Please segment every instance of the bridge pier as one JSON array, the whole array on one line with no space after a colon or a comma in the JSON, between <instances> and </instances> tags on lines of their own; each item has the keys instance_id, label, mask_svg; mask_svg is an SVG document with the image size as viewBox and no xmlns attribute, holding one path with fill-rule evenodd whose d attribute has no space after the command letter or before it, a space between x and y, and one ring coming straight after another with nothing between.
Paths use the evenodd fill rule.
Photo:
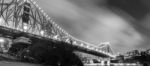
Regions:
<instances>
[{"instance_id":1,"label":"bridge pier","mask_svg":"<svg viewBox=\"0 0 150 66\"><path fill-rule=\"evenodd\" d=\"M110 65L110 61L108 59L107 61L103 60L102 60L100 64L103 65Z\"/></svg>"},{"instance_id":2,"label":"bridge pier","mask_svg":"<svg viewBox=\"0 0 150 66\"><path fill-rule=\"evenodd\" d=\"M101 65L105 65L104 62L106 61L101 61Z\"/></svg>"},{"instance_id":3,"label":"bridge pier","mask_svg":"<svg viewBox=\"0 0 150 66\"><path fill-rule=\"evenodd\" d=\"M110 60L108 60L107 63L107 65L110 65Z\"/></svg>"}]
</instances>

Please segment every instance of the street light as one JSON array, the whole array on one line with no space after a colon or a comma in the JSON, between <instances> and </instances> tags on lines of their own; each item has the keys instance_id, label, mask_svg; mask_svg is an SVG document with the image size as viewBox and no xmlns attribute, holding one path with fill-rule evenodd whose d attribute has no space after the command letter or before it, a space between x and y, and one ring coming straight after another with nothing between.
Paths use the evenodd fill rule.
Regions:
<instances>
[{"instance_id":1,"label":"street light","mask_svg":"<svg viewBox=\"0 0 150 66\"><path fill-rule=\"evenodd\" d=\"M44 35L44 31L42 31L40 32L42 36Z\"/></svg>"},{"instance_id":2,"label":"street light","mask_svg":"<svg viewBox=\"0 0 150 66\"><path fill-rule=\"evenodd\" d=\"M85 44L81 43L80 46L83 46Z\"/></svg>"},{"instance_id":3,"label":"street light","mask_svg":"<svg viewBox=\"0 0 150 66\"><path fill-rule=\"evenodd\" d=\"M28 27L26 26L23 27L26 31Z\"/></svg>"},{"instance_id":4,"label":"street light","mask_svg":"<svg viewBox=\"0 0 150 66\"><path fill-rule=\"evenodd\" d=\"M73 44L76 45L78 43L75 41L73 41Z\"/></svg>"},{"instance_id":5,"label":"street light","mask_svg":"<svg viewBox=\"0 0 150 66\"><path fill-rule=\"evenodd\" d=\"M26 23L23 23L23 28L25 31L29 28L28 27Z\"/></svg>"},{"instance_id":6,"label":"street light","mask_svg":"<svg viewBox=\"0 0 150 66\"><path fill-rule=\"evenodd\" d=\"M0 38L0 43L4 43L6 41L2 38Z\"/></svg>"}]
</instances>

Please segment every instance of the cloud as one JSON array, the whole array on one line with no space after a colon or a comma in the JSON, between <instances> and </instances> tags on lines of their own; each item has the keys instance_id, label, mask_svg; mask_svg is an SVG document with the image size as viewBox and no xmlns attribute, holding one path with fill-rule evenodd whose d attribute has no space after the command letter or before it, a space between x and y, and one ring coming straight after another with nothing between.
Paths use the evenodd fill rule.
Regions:
<instances>
[{"instance_id":1,"label":"cloud","mask_svg":"<svg viewBox=\"0 0 150 66\"><path fill-rule=\"evenodd\" d=\"M61 24L59 25L72 35L79 39L80 39L93 44L95 45L99 45L100 42L106 41L110 41L111 44L114 50L114 51L118 51L118 49L122 49L119 51L126 51L130 49L134 49L136 45L137 46L140 45L143 40L143 36L135 29L134 28L130 22L131 21L127 19L120 15L113 12L105 6L105 1L103 0L100 1L96 0L86 0L88 1L82 0L84 1L79 0L73 1L75 0L47 0L41 1L43 0L37 0L38 3L50 16L54 16L56 19L56 23ZM101 4L100 7L98 4ZM98 1L99 3L97 4Z\"/></svg>"},{"instance_id":2,"label":"cloud","mask_svg":"<svg viewBox=\"0 0 150 66\"><path fill-rule=\"evenodd\" d=\"M136 48L136 46L141 45L141 44L143 41L143 37L139 32L134 29L130 23L131 22L122 18L122 17L115 14L111 12L109 13L105 13L105 15L97 15L97 17L95 17L97 21L97 24L93 26L95 27L91 28L92 29L84 33L83 34L85 38L83 38L87 40L85 41L89 41L94 44L94 42L97 46L100 42L110 41L112 48L118 51L120 49L121 51L125 51L132 50Z\"/></svg>"}]
</instances>

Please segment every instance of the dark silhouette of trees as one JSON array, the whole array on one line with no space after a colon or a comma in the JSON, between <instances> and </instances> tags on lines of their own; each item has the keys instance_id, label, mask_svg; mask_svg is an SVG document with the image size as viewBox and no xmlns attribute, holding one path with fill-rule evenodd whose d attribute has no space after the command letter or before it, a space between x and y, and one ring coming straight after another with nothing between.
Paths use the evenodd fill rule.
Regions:
<instances>
[{"instance_id":1,"label":"dark silhouette of trees","mask_svg":"<svg viewBox=\"0 0 150 66\"><path fill-rule=\"evenodd\" d=\"M145 66L149 64L150 62L150 52L149 54L150 50L150 49L148 50L139 52L138 50L137 50L130 52L131 53L128 55L132 57L125 59L125 61L128 61L131 62L129 61L134 62L139 62L145 65Z\"/></svg>"},{"instance_id":2,"label":"dark silhouette of trees","mask_svg":"<svg viewBox=\"0 0 150 66\"><path fill-rule=\"evenodd\" d=\"M18 43L13 43L9 49L8 53L15 55L20 52L24 50L25 48L29 47L29 44L21 42L16 42Z\"/></svg>"},{"instance_id":3,"label":"dark silhouette of trees","mask_svg":"<svg viewBox=\"0 0 150 66\"><path fill-rule=\"evenodd\" d=\"M54 41L40 40L36 41L38 40L33 40L32 45L27 44L19 42L20 43L16 43L12 44L12 46L9 51L9 53L15 54L17 55L18 53L18 57L21 61L35 63L39 63L44 65L59 66L83 66L83 64L79 57L74 53L73 54L73 49L70 48L64 45L64 44L68 44L67 43L60 41Z\"/></svg>"}]
</instances>

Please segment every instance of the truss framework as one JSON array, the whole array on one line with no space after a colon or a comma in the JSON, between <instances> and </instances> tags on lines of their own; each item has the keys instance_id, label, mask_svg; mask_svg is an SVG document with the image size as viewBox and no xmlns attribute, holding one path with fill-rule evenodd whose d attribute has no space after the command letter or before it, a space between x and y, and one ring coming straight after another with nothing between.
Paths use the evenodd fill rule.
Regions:
<instances>
[{"instance_id":1,"label":"truss framework","mask_svg":"<svg viewBox=\"0 0 150 66\"><path fill-rule=\"evenodd\" d=\"M110 47L108 47L104 49L100 48L88 43L75 38L70 35L64 30L57 25L53 19L54 18L51 18L37 5L35 1L29 0L8 0L10 1L4 0L0 0L0 26L6 27L18 30L24 32L25 32L37 35L48 38L55 39L60 41L64 41L77 46L88 49L90 51L94 51L105 54L111 57L113 57L115 56L108 52L110 52ZM30 8L29 17L30 18L28 22L28 23L23 22L22 18L23 16L24 9L23 9L25 5L25 3L27 3L31 4L29 8ZM109 51L104 51L107 50Z\"/></svg>"}]
</instances>

